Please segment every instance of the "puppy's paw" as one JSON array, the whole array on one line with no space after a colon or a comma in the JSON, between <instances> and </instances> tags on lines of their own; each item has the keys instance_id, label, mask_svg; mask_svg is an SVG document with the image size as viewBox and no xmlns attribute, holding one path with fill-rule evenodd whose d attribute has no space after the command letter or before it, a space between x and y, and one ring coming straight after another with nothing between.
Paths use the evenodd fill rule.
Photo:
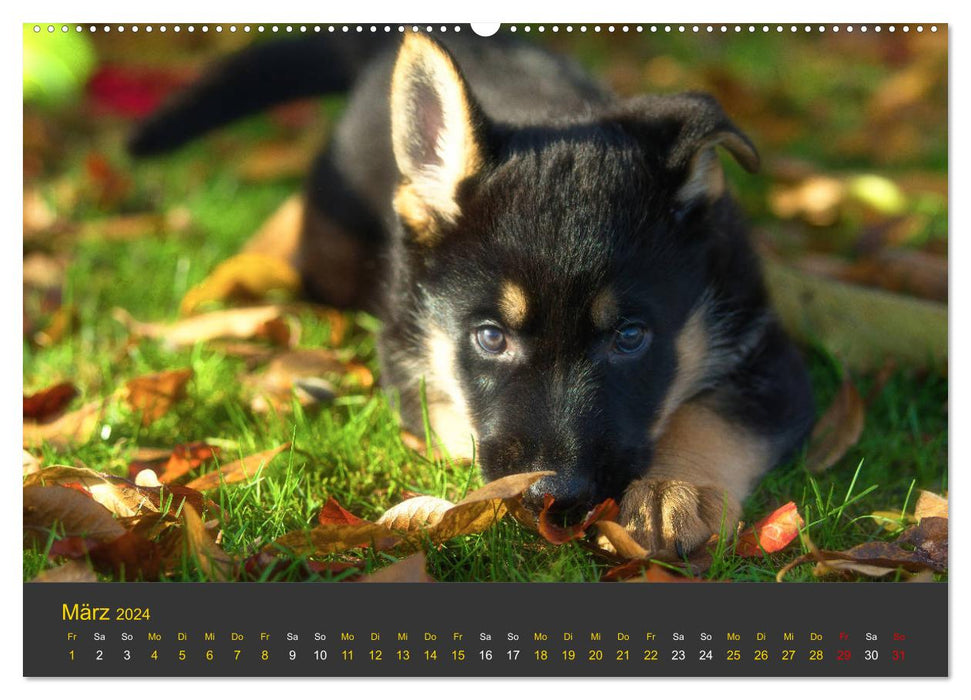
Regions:
<instances>
[{"instance_id":1,"label":"puppy's paw","mask_svg":"<svg viewBox=\"0 0 971 700\"><path fill-rule=\"evenodd\" d=\"M707 486L700 487L685 481L644 478L630 484L621 502L618 522L625 527L638 542L653 554L662 552L674 554L679 557L693 551L707 541L711 535L721 531L732 532L737 524L742 508L734 498L718 488Z\"/></svg>"}]
</instances>

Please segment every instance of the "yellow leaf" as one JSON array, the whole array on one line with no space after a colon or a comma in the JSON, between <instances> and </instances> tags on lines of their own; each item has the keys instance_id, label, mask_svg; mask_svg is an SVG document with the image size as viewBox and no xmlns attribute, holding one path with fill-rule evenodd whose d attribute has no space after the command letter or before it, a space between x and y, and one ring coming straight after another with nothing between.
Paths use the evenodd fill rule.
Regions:
<instances>
[{"instance_id":1,"label":"yellow leaf","mask_svg":"<svg viewBox=\"0 0 971 700\"><path fill-rule=\"evenodd\" d=\"M263 300L272 291L282 291L293 295L301 289L301 277L286 261L279 258L256 253L241 253L223 262L203 281L188 291L181 303L180 312L184 315L190 314L207 302L243 301Z\"/></svg>"}]
</instances>

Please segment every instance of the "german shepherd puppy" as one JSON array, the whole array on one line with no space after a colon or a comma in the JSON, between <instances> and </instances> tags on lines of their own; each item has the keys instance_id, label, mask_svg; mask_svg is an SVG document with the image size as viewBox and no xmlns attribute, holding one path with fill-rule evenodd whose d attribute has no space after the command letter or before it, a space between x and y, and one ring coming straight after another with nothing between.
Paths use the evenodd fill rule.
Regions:
<instances>
[{"instance_id":1,"label":"german shepherd puppy","mask_svg":"<svg viewBox=\"0 0 971 700\"><path fill-rule=\"evenodd\" d=\"M135 155L168 150L218 125L294 97L351 89L345 115L309 177L298 261L308 295L329 305L372 310L384 321L379 341L383 383L399 398L403 425L417 434L423 433L423 401L438 441L454 456L475 456L489 481L514 472L553 470L528 490L525 503L537 510L548 493L562 512L581 513L608 496L620 501L620 522L650 551L684 554L721 530L732 531L754 482L804 440L815 413L805 365L770 309L757 258L747 239L746 226L726 187L716 148L721 146L749 172L760 165L756 149L710 96L695 93L618 99L569 62L529 45L462 35L439 40L411 32L400 41L341 35L264 43L236 55L141 126L130 143Z\"/></svg>"}]
</instances>

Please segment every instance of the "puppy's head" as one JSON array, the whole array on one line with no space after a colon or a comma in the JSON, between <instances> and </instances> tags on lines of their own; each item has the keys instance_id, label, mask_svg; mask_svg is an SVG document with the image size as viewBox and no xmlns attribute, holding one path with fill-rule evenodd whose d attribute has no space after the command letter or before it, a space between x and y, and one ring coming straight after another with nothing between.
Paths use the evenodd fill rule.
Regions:
<instances>
[{"instance_id":1,"label":"puppy's head","mask_svg":"<svg viewBox=\"0 0 971 700\"><path fill-rule=\"evenodd\" d=\"M557 120L551 126L517 128L488 121L451 56L433 40L413 34L402 45L393 75L391 100L392 140L400 177L395 202L405 260L403 286L414 302L418 333L427 333L427 357L444 389L469 415L484 476L490 479L521 471L551 470L557 473L536 483L527 494L527 502L538 507L545 492L554 496L559 507L581 511L605 497L617 498L651 461L655 439L673 409L705 383L712 339L708 322L712 241L735 224L715 147L721 144L750 171L759 165L755 150L710 97L701 95L637 98L596 116Z\"/></svg>"}]
</instances>

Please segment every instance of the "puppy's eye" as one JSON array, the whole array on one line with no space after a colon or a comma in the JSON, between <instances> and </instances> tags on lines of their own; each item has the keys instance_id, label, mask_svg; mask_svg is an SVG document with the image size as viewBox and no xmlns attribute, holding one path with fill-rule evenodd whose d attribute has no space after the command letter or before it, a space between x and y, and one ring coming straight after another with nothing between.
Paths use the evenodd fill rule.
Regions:
<instances>
[{"instance_id":1,"label":"puppy's eye","mask_svg":"<svg viewBox=\"0 0 971 700\"><path fill-rule=\"evenodd\" d=\"M485 352L492 354L499 354L505 350L507 343L505 335L501 329L493 325L483 325L476 329L475 337L478 344Z\"/></svg>"},{"instance_id":2,"label":"puppy's eye","mask_svg":"<svg viewBox=\"0 0 971 700\"><path fill-rule=\"evenodd\" d=\"M643 325L631 323L618 328L615 333L613 341L613 348L615 352L625 355L630 355L639 352L645 348L650 340L651 334Z\"/></svg>"}]
</instances>

